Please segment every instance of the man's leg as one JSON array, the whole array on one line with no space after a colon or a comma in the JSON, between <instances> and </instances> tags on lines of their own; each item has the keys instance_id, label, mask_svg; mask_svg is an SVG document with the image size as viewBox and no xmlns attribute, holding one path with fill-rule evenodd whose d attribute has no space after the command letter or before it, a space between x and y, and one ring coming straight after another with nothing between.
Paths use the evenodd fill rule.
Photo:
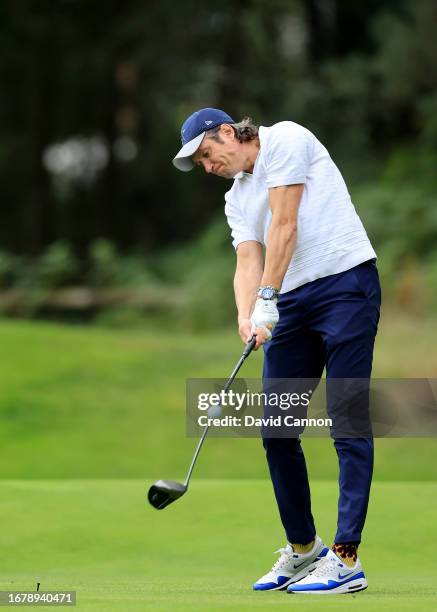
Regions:
<instances>
[{"instance_id":1,"label":"man's leg","mask_svg":"<svg viewBox=\"0 0 437 612\"><path fill-rule=\"evenodd\" d=\"M314 570L301 580L288 586L287 591L291 593L321 593L329 594L358 592L367 588L367 582L363 568L357 556L357 549L366 517L373 467L373 440L368 429L368 383L371 373L374 341L379 318L380 292L376 269L370 262L343 273L322 279L311 290L311 326L322 335L326 354L328 414L333 419L334 433L339 419L341 427L348 424L343 417L345 407L350 409L352 399L354 416L361 412L359 436L364 429L367 437L337 437L334 441L339 461L339 486L338 527L333 549L327 553L324 561L316 564ZM339 382L344 388L342 393ZM359 393L355 393L358 385Z\"/></svg>"},{"instance_id":2,"label":"man's leg","mask_svg":"<svg viewBox=\"0 0 437 612\"><path fill-rule=\"evenodd\" d=\"M310 490L305 459L299 438L280 438L262 437L280 515L289 543L307 545L313 542L316 533L311 508ZM297 300L303 291L296 290L281 297L279 302L280 320L271 340L264 347L265 354L263 380L268 385L268 379L286 378L291 379L308 378L319 379L323 371L324 365L323 347L320 337L300 325ZM300 552L306 552L303 546Z\"/></svg>"},{"instance_id":3,"label":"man's leg","mask_svg":"<svg viewBox=\"0 0 437 612\"><path fill-rule=\"evenodd\" d=\"M373 264L366 263L342 274L329 277L330 281L326 283L324 300L329 306L323 316L319 317L318 328L323 337L326 351L326 367L328 382L328 412L334 423L339 406L335 392L330 394L330 379L362 379L370 380L372 365L374 342L379 319L380 291L377 271ZM344 550L346 561L356 559L356 548L360 542L367 511L373 468L373 437L363 437L337 438L334 442L339 461L339 487L338 524L335 544L341 545ZM365 389L361 401L364 423L368 414L368 402Z\"/></svg>"},{"instance_id":4,"label":"man's leg","mask_svg":"<svg viewBox=\"0 0 437 612\"><path fill-rule=\"evenodd\" d=\"M269 438L268 429L263 434L263 440L280 515L285 529L288 542L285 548L280 549L281 556L275 563L270 571L255 582L253 588L258 591L279 590L297 582L310 573L316 566L319 560L328 554L329 550L316 534L311 508L310 492L304 455L298 438ZM289 308L295 300L294 292L281 296L279 305L280 321L274 332L272 340L264 347L265 357L263 378L264 390L267 394L284 390L284 384L277 378L304 378L319 379L324 368L321 338L314 334L298 327L296 320L298 309ZM265 410L267 414L272 411L267 404ZM286 381L287 392L290 391L290 383ZM296 381L292 381L291 385L296 387Z\"/></svg>"}]
</instances>

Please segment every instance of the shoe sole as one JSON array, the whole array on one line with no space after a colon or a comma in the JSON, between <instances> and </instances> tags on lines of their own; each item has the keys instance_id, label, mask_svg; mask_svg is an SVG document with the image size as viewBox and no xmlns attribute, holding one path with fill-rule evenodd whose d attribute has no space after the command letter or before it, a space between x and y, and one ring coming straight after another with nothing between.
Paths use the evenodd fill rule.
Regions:
<instances>
[{"instance_id":1,"label":"shoe sole","mask_svg":"<svg viewBox=\"0 0 437 612\"><path fill-rule=\"evenodd\" d=\"M297 582L308 575L312 571L316 568L316 562L312 562L302 570L296 574L288 581L280 586L267 589L252 589L256 592L269 592L279 590L286 590L289 585Z\"/></svg>"},{"instance_id":2,"label":"shoe sole","mask_svg":"<svg viewBox=\"0 0 437 612\"><path fill-rule=\"evenodd\" d=\"M339 586L333 589L319 590L299 590L294 591L292 590L286 592L294 595L305 595L309 594L314 595L346 594L352 594L364 590L368 588L368 582L364 579L360 578L358 579Z\"/></svg>"}]
</instances>

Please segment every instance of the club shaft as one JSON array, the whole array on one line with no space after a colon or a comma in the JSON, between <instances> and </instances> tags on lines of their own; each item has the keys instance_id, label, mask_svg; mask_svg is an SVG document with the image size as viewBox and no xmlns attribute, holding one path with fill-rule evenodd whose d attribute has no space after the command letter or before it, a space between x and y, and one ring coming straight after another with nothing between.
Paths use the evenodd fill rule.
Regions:
<instances>
[{"instance_id":1,"label":"club shaft","mask_svg":"<svg viewBox=\"0 0 437 612\"><path fill-rule=\"evenodd\" d=\"M239 360L231 374L223 390L224 392L228 391L242 365L253 349L256 343L256 339L254 336L246 345L242 355ZM195 452L189 469L185 481L184 485L187 487L198 456L205 438L209 429L209 425L206 425L203 431Z\"/></svg>"},{"instance_id":2,"label":"club shaft","mask_svg":"<svg viewBox=\"0 0 437 612\"><path fill-rule=\"evenodd\" d=\"M203 431L194 455L189 469L184 483L185 486L188 487L189 481L195 464L204 440L207 434L210 425L206 425Z\"/></svg>"}]
</instances>

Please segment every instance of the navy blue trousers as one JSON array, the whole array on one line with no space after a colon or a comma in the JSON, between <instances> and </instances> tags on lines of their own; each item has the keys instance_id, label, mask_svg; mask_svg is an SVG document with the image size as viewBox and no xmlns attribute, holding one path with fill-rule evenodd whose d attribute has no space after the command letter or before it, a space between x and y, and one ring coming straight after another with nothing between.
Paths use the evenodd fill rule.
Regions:
<instances>
[{"instance_id":1,"label":"navy blue trousers","mask_svg":"<svg viewBox=\"0 0 437 612\"><path fill-rule=\"evenodd\" d=\"M381 296L378 272L373 259L344 272L313 281L280 296L278 303L280 318L270 341L263 346L265 353L263 379L286 378L320 378L326 366L326 378L370 378L372 366L374 342L378 327ZM281 519L289 542L306 544L315 538L316 531L311 510L310 490L306 465L300 438L262 438ZM339 493L336 543L360 542L367 511L373 468L373 438L334 438L339 464ZM335 402L330 403L328 398L328 414L335 424Z\"/></svg>"}]
</instances>

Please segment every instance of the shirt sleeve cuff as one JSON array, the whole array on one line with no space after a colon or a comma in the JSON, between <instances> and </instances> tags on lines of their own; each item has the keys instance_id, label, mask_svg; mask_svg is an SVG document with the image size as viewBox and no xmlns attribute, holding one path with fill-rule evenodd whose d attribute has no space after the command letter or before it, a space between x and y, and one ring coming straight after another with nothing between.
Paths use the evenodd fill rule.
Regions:
<instances>
[{"instance_id":1,"label":"shirt sleeve cuff","mask_svg":"<svg viewBox=\"0 0 437 612\"><path fill-rule=\"evenodd\" d=\"M269 188L299 184L306 184L306 175L293 175L289 175L268 177L266 182L268 187Z\"/></svg>"},{"instance_id":2,"label":"shirt sleeve cuff","mask_svg":"<svg viewBox=\"0 0 437 612\"><path fill-rule=\"evenodd\" d=\"M260 242L260 240L255 237L248 235L242 236L244 235L242 235L232 241L235 251L239 245L240 244L247 241L252 241L261 243Z\"/></svg>"}]
</instances>

